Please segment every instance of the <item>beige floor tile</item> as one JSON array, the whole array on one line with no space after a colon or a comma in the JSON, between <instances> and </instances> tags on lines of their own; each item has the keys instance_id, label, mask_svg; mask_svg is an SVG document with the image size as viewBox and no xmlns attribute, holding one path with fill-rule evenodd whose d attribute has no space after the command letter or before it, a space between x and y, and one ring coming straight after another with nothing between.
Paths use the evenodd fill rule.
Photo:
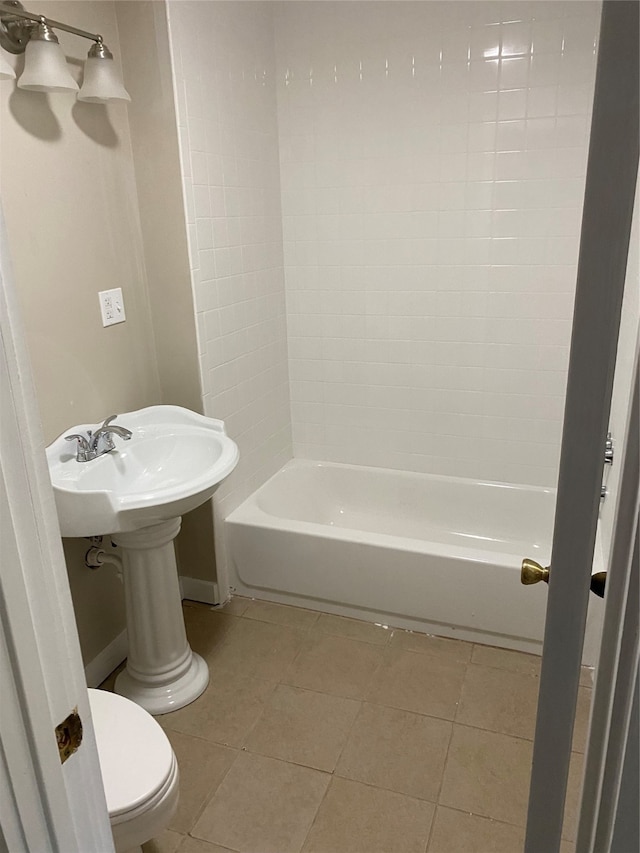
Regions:
<instances>
[{"instance_id":1,"label":"beige floor tile","mask_svg":"<svg viewBox=\"0 0 640 853\"><path fill-rule=\"evenodd\" d=\"M296 629L243 618L227 617L234 620L224 637L223 642L214 648L206 657L211 669L219 668L241 672L246 677L257 677L266 680L279 680L295 657L302 644L304 634Z\"/></svg>"},{"instance_id":2,"label":"beige floor tile","mask_svg":"<svg viewBox=\"0 0 640 853\"><path fill-rule=\"evenodd\" d=\"M580 685L585 687L592 688L594 684L595 676L595 670L593 667L583 666L582 665L580 675Z\"/></svg>"},{"instance_id":3,"label":"beige floor tile","mask_svg":"<svg viewBox=\"0 0 640 853\"><path fill-rule=\"evenodd\" d=\"M183 607L191 645L208 660L213 678L206 692L190 706L157 718L169 735L181 769L180 807L168 830L144 846L144 853L301 853L414 853L425 853L435 806L439 800L427 853L521 853L525 823L540 657L401 630L388 631L374 624L236 596L223 609L186 601ZM574 839L591 697L591 671L582 668L561 853L574 853ZM102 686L112 688L115 672Z\"/></svg>"},{"instance_id":4,"label":"beige floor tile","mask_svg":"<svg viewBox=\"0 0 640 853\"><path fill-rule=\"evenodd\" d=\"M178 853L236 853L233 851L228 848L199 839L186 836L182 844L178 849Z\"/></svg>"},{"instance_id":5,"label":"beige floor tile","mask_svg":"<svg viewBox=\"0 0 640 853\"><path fill-rule=\"evenodd\" d=\"M424 853L433 815L434 807L431 803L347 780L334 777L303 848L304 853Z\"/></svg>"},{"instance_id":6,"label":"beige floor tile","mask_svg":"<svg viewBox=\"0 0 640 853\"><path fill-rule=\"evenodd\" d=\"M565 810L562 836L567 840L573 842L576 838L582 782L584 767L584 755L574 752L571 757L565 802Z\"/></svg>"},{"instance_id":7,"label":"beige floor tile","mask_svg":"<svg viewBox=\"0 0 640 853\"><path fill-rule=\"evenodd\" d=\"M580 686L578 690L578 696L572 748L575 752L584 752L586 747L593 692L591 688Z\"/></svg>"},{"instance_id":8,"label":"beige floor tile","mask_svg":"<svg viewBox=\"0 0 640 853\"><path fill-rule=\"evenodd\" d=\"M218 648L222 645L224 639L229 630L239 619L234 616L228 615L220 610L215 610L208 606L202 606L196 607L184 604L183 609L187 637L192 649L206 659Z\"/></svg>"},{"instance_id":9,"label":"beige floor tile","mask_svg":"<svg viewBox=\"0 0 640 853\"><path fill-rule=\"evenodd\" d=\"M247 735L260 717L276 683L257 678L245 678L241 671L224 670L213 667L211 673L211 680L204 694L188 706L157 718L163 728L196 736L225 745L236 747L242 746Z\"/></svg>"},{"instance_id":10,"label":"beige floor tile","mask_svg":"<svg viewBox=\"0 0 640 853\"><path fill-rule=\"evenodd\" d=\"M334 768L360 707L358 701L296 688L286 685L278 685L257 725L250 734L245 745L249 751L331 772Z\"/></svg>"},{"instance_id":11,"label":"beige floor tile","mask_svg":"<svg viewBox=\"0 0 640 853\"><path fill-rule=\"evenodd\" d=\"M125 669L126 665L126 660L121 662L107 678L100 684L98 689L101 689L107 691L112 692L114 691L115 681L118 675Z\"/></svg>"},{"instance_id":12,"label":"beige floor tile","mask_svg":"<svg viewBox=\"0 0 640 853\"><path fill-rule=\"evenodd\" d=\"M176 832L186 833L190 831L207 801L222 781L233 762L237 751L200 739L176 732L166 731L177 758L180 776L180 797L177 811L168 827Z\"/></svg>"},{"instance_id":13,"label":"beige floor tile","mask_svg":"<svg viewBox=\"0 0 640 853\"><path fill-rule=\"evenodd\" d=\"M523 827L518 827L479 816L438 806L431 837L428 848L428 853L523 853L525 831Z\"/></svg>"},{"instance_id":14,"label":"beige floor tile","mask_svg":"<svg viewBox=\"0 0 640 853\"><path fill-rule=\"evenodd\" d=\"M310 610L264 601L250 600L243 616L247 618L291 627L306 630L312 626L318 619L318 613Z\"/></svg>"},{"instance_id":15,"label":"beige floor tile","mask_svg":"<svg viewBox=\"0 0 640 853\"><path fill-rule=\"evenodd\" d=\"M456 724L449 749L439 803L461 810L522 826L526 824L526 814L531 765L532 744L525 740Z\"/></svg>"},{"instance_id":16,"label":"beige floor tile","mask_svg":"<svg viewBox=\"0 0 640 853\"><path fill-rule=\"evenodd\" d=\"M513 671L471 664L468 668L463 687L461 700L456 719L458 723L530 739L534 738L539 684L539 677ZM573 745L575 751L584 752L589 720L592 690L579 686Z\"/></svg>"},{"instance_id":17,"label":"beige floor tile","mask_svg":"<svg viewBox=\"0 0 640 853\"><path fill-rule=\"evenodd\" d=\"M329 783L330 776L318 771L265 757L241 752L221 785L191 832L196 837L211 841L244 853L299 853Z\"/></svg>"},{"instance_id":18,"label":"beige floor tile","mask_svg":"<svg viewBox=\"0 0 640 853\"><path fill-rule=\"evenodd\" d=\"M195 611L201 611L206 612L215 611L219 609L217 605L213 605L209 603L186 598L182 600L182 605L184 613L185 619L189 618Z\"/></svg>"},{"instance_id":19,"label":"beige floor tile","mask_svg":"<svg viewBox=\"0 0 640 853\"><path fill-rule=\"evenodd\" d=\"M373 676L382 659L383 649L376 645L339 637L320 635L314 639L309 640L283 678L283 682L298 687L346 697L359 699L364 697Z\"/></svg>"},{"instance_id":20,"label":"beige floor tile","mask_svg":"<svg viewBox=\"0 0 640 853\"><path fill-rule=\"evenodd\" d=\"M472 656L472 662L479 665L494 667L528 675L539 675L541 662L540 656L504 649L475 644L473 649Z\"/></svg>"},{"instance_id":21,"label":"beige floor tile","mask_svg":"<svg viewBox=\"0 0 640 853\"><path fill-rule=\"evenodd\" d=\"M371 702L451 720L454 718L462 687L466 665L445 658L409 651L388 649L385 653L383 662L373 678L366 698Z\"/></svg>"},{"instance_id":22,"label":"beige floor tile","mask_svg":"<svg viewBox=\"0 0 640 853\"><path fill-rule=\"evenodd\" d=\"M524 738L533 739L536 719L539 678L531 675L495 668L470 664L467 670L463 687L461 700L456 717L458 723Z\"/></svg>"},{"instance_id":23,"label":"beige floor tile","mask_svg":"<svg viewBox=\"0 0 640 853\"><path fill-rule=\"evenodd\" d=\"M390 647L441 656L462 663L466 663L470 660L473 644L459 640L445 638L417 632L394 629L390 638Z\"/></svg>"},{"instance_id":24,"label":"beige floor tile","mask_svg":"<svg viewBox=\"0 0 640 853\"><path fill-rule=\"evenodd\" d=\"M143 853L176 853L185 836L176 832L169 830L165 830L161 835L156 838L149 841L142 845L142 849Z\"/></svg>"},{"instance_id":25,"label":"beige floor tile","mask_svg":"<svg viewBox=\"0 0 640 853\"><path fill-rule=\"evenodd\" d=\"M239 596L234 596L219 608L228 615L241 616L244 614L252 599Z\"/></svg>"},{"instance_id":26,"label":"beige floor tile","mask_svg":"<svg viewBox=\"0 0 640 853\"><path fill-rule=\"evenodd\" d=\"M347 618L330 614L321 613L313 629L314 634L324 634L343 637L379 645L386 645L392 632L388 629L370 622Z\"/></svg>"},{"instance_id":27,"label":"beige floor tile","mask_svg":"<svg viewBox=\"0 0 640 853\"><path fill-rule=\"evenodd\" d=\"M365 703L357 718L336 769L336 774L377 787L388 789L415 797L436 802L440 788L449 741L453 725L446 721L386 707Z\"/></svg>"}]
</instances>

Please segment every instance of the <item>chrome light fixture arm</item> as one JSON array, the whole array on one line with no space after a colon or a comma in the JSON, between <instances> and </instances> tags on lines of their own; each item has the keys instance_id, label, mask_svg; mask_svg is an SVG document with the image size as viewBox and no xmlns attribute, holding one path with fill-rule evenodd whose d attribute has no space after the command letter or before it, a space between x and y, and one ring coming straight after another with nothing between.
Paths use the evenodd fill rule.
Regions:
<instances>
[{"instance_id":1,"label":"chrome light fixture arm","mask_svg":"<svg viewBox=\"0 0 640 853\"><path fill-rule=\"evenodd\" d=\"M58 29L95 42L99 45L103 45L102 35L80 29L68 24L54 20L45 16L28 12L18 0L3 0L0 4L0 45L9 52L15 54L20 54L24 52L31 36L34 27L43 24L48 27Z\"/></svg>"}]
</instances>

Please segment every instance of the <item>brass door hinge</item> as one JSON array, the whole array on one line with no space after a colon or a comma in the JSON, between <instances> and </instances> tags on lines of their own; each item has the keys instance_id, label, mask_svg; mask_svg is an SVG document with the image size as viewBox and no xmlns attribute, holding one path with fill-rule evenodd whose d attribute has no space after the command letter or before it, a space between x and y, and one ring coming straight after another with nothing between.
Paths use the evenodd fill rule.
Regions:
<instances>
[{"instance_id":1,"label":"brass door hinge","mask_svg":"<svg viewBox=\"0 0 640 853\"><path fill-rule=\"evenodd\" d=\"M56 737L60 758L62 764L73 754L77 751L80 746L82 741L83 731L82 723L76 707L68 717L55 728Z\"/></svg>"}]
</instances>

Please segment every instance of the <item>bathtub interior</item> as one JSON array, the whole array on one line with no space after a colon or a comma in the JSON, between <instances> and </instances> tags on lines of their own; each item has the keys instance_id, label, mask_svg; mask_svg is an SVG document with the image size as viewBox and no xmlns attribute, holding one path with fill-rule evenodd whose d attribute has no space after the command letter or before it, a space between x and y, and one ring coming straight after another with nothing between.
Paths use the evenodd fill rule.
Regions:
<instances>
[{"instance_id":1,"label":"bathtub interior","mask_svg":"<svg viewBox=\"0 0 640 853\"><path fill-rule=\"evenodd\" d=\"M285 466L255 493L255 508L265 514L277 519L427 542L506 554L521 554L523 547L530 556L544 558L549 552L556 493L550 489L437 476L431 476L373 468L295 460Z\"/></svg>"}]
</instances>

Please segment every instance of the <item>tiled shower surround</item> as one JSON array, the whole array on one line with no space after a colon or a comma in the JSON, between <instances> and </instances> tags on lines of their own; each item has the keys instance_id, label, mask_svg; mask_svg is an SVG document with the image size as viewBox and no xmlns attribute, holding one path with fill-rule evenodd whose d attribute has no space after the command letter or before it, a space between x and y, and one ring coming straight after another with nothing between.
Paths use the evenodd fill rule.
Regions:
<instances>
[{"instance_id":1,"label":"tiled shower surround","mask_svg":"<svg viewBox=\"0 0 640 853\"><path fill-rule=\"evenodd\" d=\"M241 450L241 467L222 488L218 508L228 512L290 456L553 486L557 471L600 9L596 2L168 2L206 413L225 419Z\"/></svg>"},{"instance_id":2,"label":"tiled shower surround","mask_svg":"<svg viewBox=\"0 0 640 853\"><path fill-rule=\"evenodd\" d=\"M594 73L599 7L596 3L533 2L293 3L278 4L275 21L278 67L278 107L294 450L297 456L450 475L544 485L556 485Z\"/></svg>"}]
</instances>

